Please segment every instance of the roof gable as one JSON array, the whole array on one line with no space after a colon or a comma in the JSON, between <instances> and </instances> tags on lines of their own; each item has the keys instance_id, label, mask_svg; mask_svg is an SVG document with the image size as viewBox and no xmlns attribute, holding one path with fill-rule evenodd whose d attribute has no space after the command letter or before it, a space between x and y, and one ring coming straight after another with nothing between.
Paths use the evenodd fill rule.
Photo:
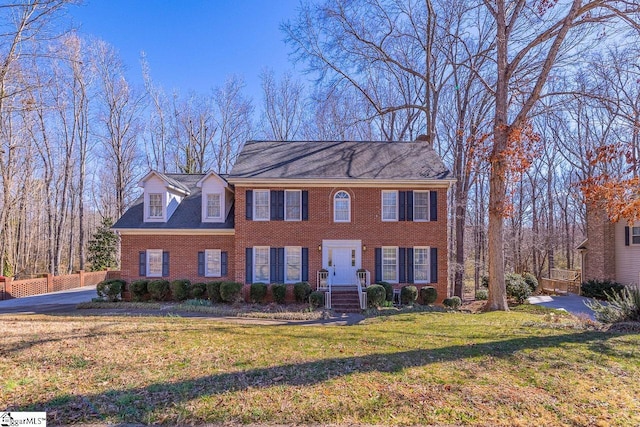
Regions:
<instances>
[{"instance_id":1,"label":"roof gable","mask_svg":"<svg viewBox=\"0 0 640 427\"><path fill-rule=\"evenodd\" d=\"M168 189L187 195L191 193L190 189L185 185L177 180L168 175L152 170L139 181L139 186L144 188L144 183L154 176L158 177L160 179L165 182Z\"/></svg>"}]
</instances>

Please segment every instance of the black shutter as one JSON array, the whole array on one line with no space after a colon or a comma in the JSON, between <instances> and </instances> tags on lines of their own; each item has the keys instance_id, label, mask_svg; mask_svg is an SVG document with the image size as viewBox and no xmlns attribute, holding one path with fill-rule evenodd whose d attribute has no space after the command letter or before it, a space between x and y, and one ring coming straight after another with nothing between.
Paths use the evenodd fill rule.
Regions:
<instances>
[{"instance_id":1,"label":"black shutter","mask_svg":"<svg viewBox=\"0 0 640 427\"><path fill-rule=\"evenodd\" d=\"M276 219L279 220L284 220L284 208L285 210L284 201L284 192L283 190L281 191L277 191L277 212Z\"/></svg>"},{"instance_id":2,"label":"black shutter","mask_svg":"<svg viewBox=\"0 0 640 427\"><path fill-rule=\"evenodd\" d=\"M205 274L205 252L200 251L199 253L198 251L198 276L204 276Z\"/></svg>"},{"instance_id":3,"label":"black shutter","mask_svg":"<svg viewBox=\"0 0 640 427\"><path fill-rule=\"evenodd\" d=\"M221 253L221 276L227 276L228 272L228 252L224 251L222 252Z\"/></svg>"},{"instance_id":4,"label":"black shutter","mask_svg":"<svg viewBox=\"0 0 640 427\"><path fill-rule=\"evenodd\" d=\"M430 221L437 221L437 191L431 191L429 192L430 198Z\"/></svg>"},{"instance_id":5,"label":"black shutter","mask_svg":"<svg viewBox=\"0 0 640 427\"><path fill-rule=\"evenodd\" d=\"M438 267L437 252L437 248L431 248L430 253L430 282L433 283L437 283L438 281Z\"/></svg>"},{"instance_id":6,"label":"black shutter","mask_svg":"<svg viewBox=\"0 0 640 427\"><path fill-rule=\"evenodd\" d=\"M278 273L277 259L278 255L278 248L272 247L270 249L270 282L273 283L278 283L277 279Z\"/></svg>"},{"instance_id":7,"label":"black shutter","mask_svg":"<svg viewBox=\"0 0 640 427\"><path fill-rule=\"evenodd\" d=\"M375 251L375 281L378 282L382 281L382 248L375 248L374 253Z\"/></svg>"},{"instance_id":8,"label":"black shutter","mask_svg":"<svg viewBox=\"0 0 640 427\"><path fill-rule=\"evenodd\" d=\"M303 189L302 194L302 220L307 222L308 218L308 191Z\"/></svg>"},{"instance_id":9,"label":"black shutter","mask_svg":"<svg viewBox=\"0 0 640 427\"><path fill-rule=\"evenodd\" d=\"M414 249L412 248L407 248L406 251L406 255L407 283L413 284L414 282Z\"/></svg>"},{"instance_id":10,"label":"black shutter","mask_svg":"<svg viewBox=\"0 0 640 427\"><path fill-rule=\"evenodd\" d=\"M277 268L277 283L284 283L285 261L285 248L278 248L277 251L277 264L276 262Z\"/></svg>"},{"instance_id":11,"label":"black shutter","mask_svg":"<svg viewBox=\"0 0 640 427\"><path fill-rule=\"evenodd\" d=\"M413 191L407 191L406 194L406 221L413 221Z\"/></svg>"},{"instance_id":12,"label":"black shutter","mask_svg":"<svg viewBox=\"0 0 640 427\"><path fill-rule=\"evenodd\" d=\"M406 214L405 216L406 209L405 194L407 194L403 191L399 191L401 192L398 192L398 209L399 215L398 220L401 221L405 221L406 219Z\"/></svg>"},{"instance_id":13,"label":"black shutter","mask_svg":"<svg viewBox=\"0 0 640 427\"><path fill-rule=\"evenodd\" d=\"M302 248L302 281L308 281L309 279L309 273L308 256L308 252L309 252L308 248Z\"/></svg>"},{"instance_id":14,"label":"black shutter","mask_svg":"<svg viewBox=\"0 0 640 427\"><path fill-rule=\"evenodd\" d=\"M630 228L629 226L625 226L624 228L624 232L625 236L624 235L625 242L625 246L629 246L630 244Z\"/></svg>"},{"instance_id":15,"label":"black shutter","mask_svg":"<svg viewBox=\"0 0 640 427\"><path fill-rule=\"evenodd\" d=\"M278 192L274 190L270 190L270 220L277 220L278 214Z\"/></svg>"},{"instance_id":16,"label":"black shutter","mask_svg":"<svg viewBox=\"0 0 640 427\"><path fill-rule=\"evenodd\" d=\"M251 248L246 248L245 251L245 283L252 283L253 279L253 268L252 264L253 258L253 249Z\"/></svg>"},{"instance_id":17,"label":"black shutter","mask_svg":"<svg viewBox=\"0 0 640 427\"><path fill-rule=\"evenodd\" d=\"M253 212L253 191L251 190L246 190L246 219L251 220L252 220Z\"/></svg>"},{"instance_id":18,"label":"black shutter","mask_svg":"<svg viewBox=\"0 0 640 427\"><path fill-rule=\"evenodd\" d=\"M140 251L139 254L139 276L143 276L142 277L146 276L146 251Z\"/></svg>"},{"instance_id":19,"label":"black shutter","mask_svg":"<svg viewBox=\"0 0 640 427\"><path fill-rule=\"evenodd\" d=\"M406 283L406 248L398 248L398 263L399 273L398 275L399 279L399 283Z\"/></svg>"},{"instance_id":20,"label":"black shutter","mask_svg":"<svg viewBox=\"0 0 640 427\"><path fill-rule=\"evenodd\" d=\"M165 277L169 276L169 262L170 258L169 256L169 252L163 252L162 255L162 276Z\"/></svg>"}]
</instances>

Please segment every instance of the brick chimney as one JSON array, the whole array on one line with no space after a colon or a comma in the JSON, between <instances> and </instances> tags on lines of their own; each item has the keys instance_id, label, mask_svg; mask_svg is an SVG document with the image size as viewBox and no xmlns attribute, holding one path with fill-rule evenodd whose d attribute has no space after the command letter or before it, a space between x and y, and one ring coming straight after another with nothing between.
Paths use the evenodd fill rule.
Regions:
<instances>
[{"instance_id":1,"label":"brick chimney","mask_svg":"<svg viewBox=\"0 0 640 427\"><path fill-rule=\"evenodd\" d=\"M586 212L587 246L586 252L584 256L582 269L583 275L583 281L594 279L616 279L615 234L615 223L610 221L604 209L594 204L588 204Z\"/></svg>"}]
</instances>

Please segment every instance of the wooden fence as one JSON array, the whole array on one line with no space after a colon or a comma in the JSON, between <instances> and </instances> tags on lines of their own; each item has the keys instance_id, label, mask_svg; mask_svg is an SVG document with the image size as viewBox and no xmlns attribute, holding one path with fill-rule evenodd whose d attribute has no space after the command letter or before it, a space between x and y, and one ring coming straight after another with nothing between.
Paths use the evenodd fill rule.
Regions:
<instances>
[{"instance_id":1,"label":"wooden fence","mask_svg":"<svg viewBox=\"0 0 640 427\"><path fill-rule=\"evenodd\" d=\"M120 278L120 271L108 271L86 272L80 270L78 273L58 276L47 274L39 278L19 280L13 280L12 278L0 276L0 300L5 300L22 297L77 288L87 286L94 286L105 279Z\"/></svg>"}]
</instances>

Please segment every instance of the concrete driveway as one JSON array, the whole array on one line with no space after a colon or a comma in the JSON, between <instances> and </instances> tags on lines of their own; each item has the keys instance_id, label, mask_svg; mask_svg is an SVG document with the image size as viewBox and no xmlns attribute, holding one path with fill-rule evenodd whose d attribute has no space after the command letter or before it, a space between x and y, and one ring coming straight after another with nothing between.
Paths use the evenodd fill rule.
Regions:
<instances>
[{"instance_id":1,"label":"concrete driveway","mask_svg":"<svg viewBox=\"0 0 640 427\"><path fill-rule=\"evenodd\" d=\"M543 306L551 308L564 310L570 313L578 315L582 314L588 316L592 319L595 320L594 312L590 308L585 305L585 301L592 301L592 299L574 294L566 294L568 295L546 296L548 295L533 296L528 298L529 303Z\"/></svg>"},{"instance_id":2,"label":"concrete driveway","mask_svg":"<svg viewBox=\"0 0 640 427\"><path fill-rule=\"evenodd\" d=\"M5 314L38 314L63 313L75 310L75 305L84 302L90 302L92 298L97 297L96 286L94 285L75 289L31 296L2 301L0 301L0 315Z\"/></svg>"}]
</instances>

